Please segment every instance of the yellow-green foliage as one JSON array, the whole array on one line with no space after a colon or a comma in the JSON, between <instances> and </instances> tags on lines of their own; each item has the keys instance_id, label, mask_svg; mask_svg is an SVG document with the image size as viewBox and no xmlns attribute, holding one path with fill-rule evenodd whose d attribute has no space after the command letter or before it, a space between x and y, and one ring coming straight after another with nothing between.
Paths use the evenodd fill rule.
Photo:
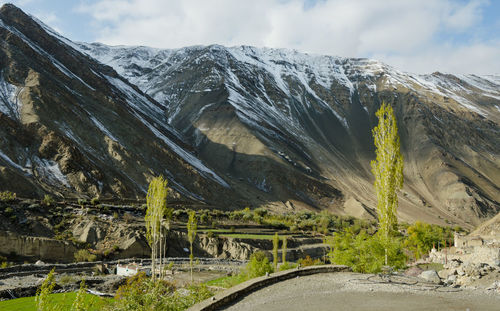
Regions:
<instances>
[{"instance_id":1,"label":"yellow-green foliage","mask_svg":"<svg viewBox=\"0 0 500 311\"><path fill-rule=\"evenodd\" d=\"M50 296L56 284L54 280L54 272L55 268L53 268L49 273L43 282L41 286L37 291L36 298L35 298L37 310L40 311L47 311L51 309L51 305Z\"/></svg>"},{"instance_id":2,"label":"yellow-green foliage","mask_svg":"<svg viewBox=\"0 0 500 311\"><path fill-rule=\"evenodd\" d=\"M312 266L315 265L319 265L323 264L321 260L319 259L314 259L314 260L308 255L304 258L300 258L297 263L302 267Z\"/></svg>"},{"instance_id":3,"label":"yellow-green foliage","mask_svg":"<svg viewBox=\"0 0 500 311\"><path fill-rule=\"evenodd\" d=\"M286 265L287 261L286 262L287 246L287 237L285 236L283 237L282 248L282 264L285 265Z\"/></svg>"},{"instance_id":4,"label":"yellow-green foliage","mask_svg":"<svg viewBox=\"0 0 500 311\"><path fill-rule=\"evenodd\" d=\"M90 253L90 251L85 249L80 249L74 254L75 262L91 262L96 261L97 257L95 254Z\"/></svg>"},{"instance_id":5,"label":"yellow-green foliage","mask_svg":"<svg viewBox=\"0 0 500 311\"><path fill-rule=\"evenodd\" d=\"M74 301L71 307L71 311L84 311L88 310L89 306L87 306L85 297L86 293L86 289L85 280L81 280L80 287L78 291Z\"/></svg>"},{"instance_id":6,"label":"yellow-green foliage","mask_svg":"<svg viewBox=\"0 0 500 311\"><path fill-rule=\"evenodd\" d=\"M16 193L13 193L9 191L3 191L5 192L0 192L0 201L7 202L14 201L16 198Z\"/></svg>"},{"instance_id":7,"label":"yellow-green foliage","mask_svg":"<svg viewBox=\"0 0 500 311\"><path fill-rule=\"evenodd\" d=\"M156 259L160 256L160 271L162 271L162 259L163 255L162 251L163 241L162 223L166 209L166 201L168 193L168 187L167 189L168 181L161 176L155 178L150 182L147 197L147 207L145 219L146 225L146 236L151 248L152 269L153 280L156 276Z\"/></svg>"},{"instance_id":8,"label":"yellow-green foliage","mask_svg":"<svg viewBox=\"0 0 500 311\"><path fill-rule=\"evenodd\" d=\"M452 229L448 227L446 228L417 221L414 225L409 226L407 229L407 237L404 244L414 255L416 259L420 259L422 255L426 254L431 250L433 246L437 247L439 243L443 246L445 243L449 246L453 240L453 236Z\"/></svg>"},{"instance_id":9,"label":"yellow-green foliage","mask_svg":"<svg viewBox=\"0 0 500 311\"><path fill-rule=\"evenodd\" d=\"M193 252L193 243L196 236L197 230L197 223L196 214L194 211L190 211L192 212L189 212L189 216L187 226L188 234L188 238L190 245L190 259L191 279L191 283L193 280L193 274L192 276L193 270L193 261L194 257Z\"/></svg>"},{"instance_id":10,"label":"yellow-green foliage","mask_svg":"<svg viewBox=\"0 0 500 311\"><path fill-rule=\"evenodd\" d=\"M50 195L46 194L43 199L42 202L45 206L49 206L53 204L54 202L54 200Z\"/></svg>"},{"instance_id":11,"label":"yellow-green foliage","mask_svg":"<svg viewBox=\"0 0 500 311\"><path fill-rule=\"evenodd\" d=\"M400 152L400 144L396 121L393 109L390 105L383 103L376 114L379 120L378 124L373 130L373 134L376 151L376 159L371 162L372 171L375 177L374 185L377 197L377 208L381 235L386 238L396 230L397 223L396 212L398 201L397 191L403 187L403 158Z\"/></svg>"},{"instance_id":12,"label":"yellow-green foliage","mask_svg":"<svg viewBox=\"0 0 500 311\"><path fill-rule=\"evenodd\" d=\"M362 230L358 235L349 230L343 232L334 234L333 238L329 242L332 250L329 254L331 263L350 266L356 272L370 273L379 272L385 263L385 251L387 248L388 265L399 269L404 267L406 263L406 257L403 251L401 239L395 237L387 238L378 234L371 236Z\"/></svg>"},{"instance_id":13,"label":"yellow-green foliage","mask_svg":"<svg viewBox=\"0 0 500 311\"><path fill-rule=\"evenodd\" d=\"M279 242L279 238L278 233L275 233L274 237L273 238L273 266L275 271L277 271L278 261L278 254Z\"/></svg>"},{"instance_id":14,"label":"yellow-green foliage","mask_svg":"<svg viewBox=\"0 0 500 311\"><path fill-rule=\"evenodd\" d=\"M272 273L274 270L265 253L261 251L257 251L251 255L249 263L247 264L242 273L245 277L245 279L250 279L261 276L265 275L267 273Z\"/></svg>"},{"instance_id":15,"label":"yellow-green foliage","mask_svg":"<svg viewBox=\"0 0 500 311\"><path fill-rule=\"evenodd\" d=\"M146 277L144 273L140 273L135 276L127 280L127 283L119 288L116 294L115 299L106 309L115 311L156 310L167 310L171 311L184 310L188 308L196 303L208 298L214 294L204 285L192 285L184 288L184 291L179 291L175 284L161 280L153 281Z\"/></svg>"}]
</instances>

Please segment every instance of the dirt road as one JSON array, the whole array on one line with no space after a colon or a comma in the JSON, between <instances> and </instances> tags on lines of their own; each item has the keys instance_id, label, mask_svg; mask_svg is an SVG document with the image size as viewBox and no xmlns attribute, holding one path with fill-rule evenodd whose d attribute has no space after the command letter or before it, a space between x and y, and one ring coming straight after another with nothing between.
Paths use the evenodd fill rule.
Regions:
<instances>
[{"instance_id":1,"label":"dirt road","mask_svg":"<svg viewBox=\"0 0 500 311\"><path fill-rule=\"evenodd\" d=\"M331 273L306 276L285 281L266 287L247 296L224 310L239 311L252 310L273 311L284 310L288 311L303 310L351 310L355 311L398 310L437 310L441 311L470 310L500 310L500 293L475 290L464 290L438 286L428 283L417 283L417 279L401 278L391 278L391 283L376 276L370 276L365 274L347 273Z\"/></svg>"}]
</instances>

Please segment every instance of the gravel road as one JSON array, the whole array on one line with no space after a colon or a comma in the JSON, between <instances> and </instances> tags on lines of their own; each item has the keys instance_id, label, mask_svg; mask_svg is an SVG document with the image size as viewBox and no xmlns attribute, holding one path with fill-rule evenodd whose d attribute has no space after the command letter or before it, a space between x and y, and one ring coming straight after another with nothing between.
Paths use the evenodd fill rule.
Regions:
<instances>
[{"instance_id":1,"label":"gravel road","mask_svg":"<svg viewBox=\"0 0 500 311\"><path fill-rule=\"evenodd\" d=\"M329 274L317 274L288 280L266 287L247 296L224 310L238 311L251 310L275 311L280 310L292 311L297 310L351 310L358 311L365 310L369 311L384 310L437 310L441 311L470 310L500 310L500 293L496 292L480 290L464 290L446 287L441 287L428 283L417 282L417 278L401 278L391 277L390 283L381 279L377 276L353 273L333 273Z\"/></svg>"}]
</instances>

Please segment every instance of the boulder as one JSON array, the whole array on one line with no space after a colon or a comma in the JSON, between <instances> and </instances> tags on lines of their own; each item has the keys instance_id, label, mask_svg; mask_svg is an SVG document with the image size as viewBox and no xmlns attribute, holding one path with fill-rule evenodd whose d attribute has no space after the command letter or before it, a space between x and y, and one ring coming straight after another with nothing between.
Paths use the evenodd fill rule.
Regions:
<instances>
[{"instance_id":1,"label":"boulder","mask_svg":"<svg viewBox=\"0 0 500 311\"><path fill-rule=\"evenodd\" d=\"M438 273L439 277L443 279L447 279L450 275L456 275L457 273L457 269L453 268L449 269L440 270Z\"/></svg>"},{"instance_id":2,"label":"boulder","mask_svg":"<svg viewBox=\"0 0 500 311\"><path fill-rule=\"evenodd\" d=\"M458 276L455 274L451 275L450 274L446 280L446 283L447 285L451 285L455 283L457 280Z\"/></svg>"},{"instance_id":3,"label":"boulder","mask_svg":"<svg viewBox=\"0 0 500 311\"><path fill-rule=\"evenodd\" d=\"M429 282L435 283L436 284L440 284L441 282L441 280L438 274L435 270L428 270L423 272L418 276L421 278Z\"/></svg>"}]
</instances>

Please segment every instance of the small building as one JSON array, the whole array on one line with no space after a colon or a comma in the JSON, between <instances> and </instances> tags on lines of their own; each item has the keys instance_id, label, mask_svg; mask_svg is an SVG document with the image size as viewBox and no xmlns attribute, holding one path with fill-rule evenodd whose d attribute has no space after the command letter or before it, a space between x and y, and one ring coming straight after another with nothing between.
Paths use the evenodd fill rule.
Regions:
<instances>
[{"instance_id":1,"label":"small building","mask_svg":"<svg viewBox=\"0 0 500 311\"><path fill-rule=\"evenodd\" d=\"M484 242L482 238L478 236L465 236L455 232L454 237L454 246L457 248L463 248L481 246L485 243Z\"/></svg>"},{"instance_id":2,"label":"small building","mask_svg":"<svg viewBox=\"0 0 500 311\"><path fill-rule=\"evenodd\" d=\"M125 276L131 276L135 275L140 272L144 272L148 275L150 272L150 270L137 263L132 263L128 264L117 264L116 270L116 274L118 275Z\"/></svg>"}]
</instances>

